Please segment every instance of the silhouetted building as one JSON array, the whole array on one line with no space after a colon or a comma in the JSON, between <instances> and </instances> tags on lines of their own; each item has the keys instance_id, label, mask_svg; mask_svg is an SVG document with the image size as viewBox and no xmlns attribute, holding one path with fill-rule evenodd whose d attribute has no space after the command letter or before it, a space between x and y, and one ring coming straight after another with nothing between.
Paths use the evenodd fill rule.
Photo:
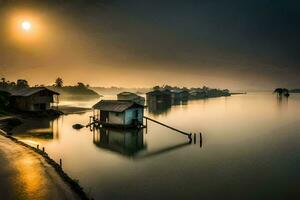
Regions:
<instances>
[{"instance_id":1,"label":"silhouetted building","mask_svg":"<svg viewBox=\"0 0 300 200\"><path fill-rule=\"evenodd\" d=\"M118 101L119 100L123 100L132 101L139 104L144 105L145 103L145 98L134 93L130 92L121 92L123 93L119 93L117 96Z\"/></svg>"},{"instance_id":2,"label":"silhouetted building","mask_svg":"<svg viewBox=\"0 0 300 200\"><path fill-rule=\"evenodd\" d=\"M146 93L147 101L148 104L148 101L153 102L151 101L156 102L166 102L170 101L171 103L172 95L172 94L170 90L156 90Z\"/></svg>"},{"instance_id":3,"label":"silhouetted building","mask_svg":"<svg viewBox=\"0 0 300 200\"><path fill-rule=\"evenodd\" d=\"M22 111L45 111L51 109L51 104L58 103L58 97L59 93L55 92L44 87L31 87L33 88L28 88L16 89L8 91L11 94L9 102L9 106L14 109Z\"/></svg>"},{"instance_id":4,"label":"silhouetted building","mask_svg":"<svg viewBox=\"0 0 300 200\"><path fill-rule=\"evenodd\" d=\"M178 101L184 101L188 100L189 94L189 92L185 90L177 89L173 89L175 90L171 90L171 94L172 100L176 101L180 100Z\"/></svg>"},{"instance_id":5,"label":"silhouetted building","mask_svg":"<svg viewBox=\"0 0 300 200\"><path fill-rule=\"evenodd\" d=\"M101 100L101 101L94 105L92 108L100 111L100 123L104 125L121 126L126 126L130 127L141 125L143 122L144 108L145 107L141 105L132 101L109 100L108 100Z\"/></svg>"}]
</instances>

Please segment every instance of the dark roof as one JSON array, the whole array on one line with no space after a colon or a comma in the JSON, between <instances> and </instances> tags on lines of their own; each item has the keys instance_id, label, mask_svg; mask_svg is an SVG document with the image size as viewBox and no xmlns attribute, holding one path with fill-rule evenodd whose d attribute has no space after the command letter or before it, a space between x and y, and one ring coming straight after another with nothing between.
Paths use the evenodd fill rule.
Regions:
<instances>
[{"instance_id":1,"label":"dark roof","mask_svg":"<svg viewBox=\"0 0 300 200\"><path fill-rule=\"evenodd\" d=\"M118 95L126 96L139 96L137 94L130 92L122 92L117 95L120 96Z\"/></svg>"},{"instance_id":2,"label":"dark roof","mask_svg":"<svg viewBox=\"0 0 300 200\"><path fill-rule=\"evenodd\" d=\"M11 95L12 96L22 96L27 97L25 96L30 96L41 91L46 90L51 93L57 95L58 95L60 94L56 92L46 88L47 87L29 87L31 88L26 88L10 90L8 91Z\"/></svg>"},{"instance_id":3,"label":"dark roof","mask_svg":"<svg viewBox=\"0 0 300 200\"><path fill-rule=\"evenodd\" d=\"M156 95L165 94L170 95L171 93L171 91L167 89L162 89L164 90L154 90L147 93L145 94Z\"/></svg>"},{"instance_id":4,"label":"dark roof","mask_svg":"<svg viewBox=\"0 0 300 200\"><path fill-rule=\"evenodd\" d=\"M113 100L101 100L101 101L97 103L92 107L95 109L101 110L104 111L121 112L122 112L132 107L141 107L141 108L145 107L132 101Z\"/></svg>"}]
</instances>

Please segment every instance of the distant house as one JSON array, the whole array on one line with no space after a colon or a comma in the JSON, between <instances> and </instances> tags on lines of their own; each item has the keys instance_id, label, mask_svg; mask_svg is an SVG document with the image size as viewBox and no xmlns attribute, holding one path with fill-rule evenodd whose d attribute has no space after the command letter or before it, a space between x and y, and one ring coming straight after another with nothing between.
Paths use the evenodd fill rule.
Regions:
<instances>
[{"instance_id":1,"label":"distant house","mask_svg":"<svg viewBox=\"0 0 300 200\"><path fill-rule=\"evenodd\" d=\"M171 94L172 100L188 100L189 94L189 92L185 90L177 89L173 89L175 90L171 90Z\"/></svg>"},{"instance_id":2,"label":"distant house","mask_svg":"<svg viewBox=\"0 0 300 200\"><path fill-rule=\"evenodd\" d=\"M59 93L55 92L44 87L30 87L32 88L28 88L16 89L8 91L11 94L9 102L9 106L14 109L21 111L43 111L51 109L51 104L58 103L58 97Z\"/></svg>"},{"instance_id":3,"label":"distant house","mask_svg":"<svg viewBox=\"0 0 300 200\"><path fill-rule=\"evenodd\" d=\"M148 104L152 102L171 102L172 96L172 94L170 90L156 90L146 93L147 101Z\"/></svg>"},{"instance_id":4,"label":"distant house","mask_svg":"<svg viewBox=\"0 0 300 200\"><path fill-rule=\"evenodd\" d=\"M121 92L123 93L119 93L117 96L118 101L119 100L123 100L132 101L139 104L144 105L145 103L145 98L134 93L130 92Z\"/></svg>"},{"instance_id":5,"label":"distant house","mask_svg":"<svg viewBox=\"0 0 300 200\"><path fill-rule=\"evenodd\" d=\"M104 125L111 126L132 127L141 125L143 122L144 106L139 104L132 101L109 100L102 100L95 105L94 104L93 109L99 110L100 114L100 123Z\"/></svg>"}]
</instances>

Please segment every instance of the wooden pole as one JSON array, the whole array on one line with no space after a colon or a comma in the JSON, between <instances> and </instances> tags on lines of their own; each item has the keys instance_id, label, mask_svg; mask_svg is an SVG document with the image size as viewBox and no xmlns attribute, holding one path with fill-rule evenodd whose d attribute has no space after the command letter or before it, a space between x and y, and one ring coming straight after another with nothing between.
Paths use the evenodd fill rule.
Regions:
<instances>
[{"instance_id":1,"label":"wooden pole","mask_svg":"<svg viewBox=\"0 0 300 200\"><path fill-rule=\"evenodd\" d=\"M61 163L59 163L61 168L62 168L62 160L61 158L59 162Z\"/></svg>"},{"instance_id":2,"label":"wooden pole","mask_svg":"<svg viewBox=\"0 0 300 200\"><path fill-rule=\"evenodd\" d=\"M199 135L200 141L200 149L202 146L202 133L200 131Z\"/></svg>"},{"instance_id":3,"label":"wooden pole","mask_svg":"<svg viewBox=\"0 0 300 200\"><path fill-rule=\"evenodd\" d=\"M189 137L191 139L192 138L191 134L192 135L191 133L187 133L172 127L167 125L155 120L144 116L144 118L145 118L156 123L166 127L173 130L178 132Z\"/></svg>"},{"instance_id":4,"label":"wooden pole","mask_svg":"<svg viewBox=\"0 0 300 200\"><path fill-rule=\"evenodd\" d=\"M194 133L194 144L196 144L196 133Z\"/></svg>"},{"instance_id":5,"label":"wooden pole","mask_svg":"<svg viewBox=\"0 0 300 200\"><path fill-rule=\"evenodd\" d=\"M147 118L145 118L146 120L146 135L148 131L148 125Z\"/></svg>"},{"instance_id":6,"label":"wooden pole","mask_svg":"<svg viewBox=\"0 0 300 200\"><path fill-rule=\"evenodd\" d=\"M44 148L43 146L42 151L45 152L45 147Z\"/></svg>"},{"instance_id":7,"label":"wooden pole","mask_svg":"<svg viewBox=\"0 0 300 200\"><path fill-rule=\"evenodd\" d=\"M39 145L37 145L37 149L39 149Z\"/></svg>"}]
</instances>

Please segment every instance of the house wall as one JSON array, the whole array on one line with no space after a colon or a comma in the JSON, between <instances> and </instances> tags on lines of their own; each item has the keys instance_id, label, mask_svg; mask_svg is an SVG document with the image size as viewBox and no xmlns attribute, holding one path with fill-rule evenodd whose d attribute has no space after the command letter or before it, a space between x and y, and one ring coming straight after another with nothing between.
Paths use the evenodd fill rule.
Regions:
<instances>
[{"instance_id":1,"label":"house wall","mask_svg":"<svg viewBox=\"0 0 300 200\"><path fill-rule=\"evenodd\" d=\"M125 111L125 124L128 125L132 124L132 122L134 119L137 119L140 123L143 123L143 112L144 112L143 108L131 108L133 109L129 109ZM135 111L138 111L138 114L137 118L136 118L135 113Z\"/></svg>"},{"instance_id":2,"label":"house wall","mask_svg":"<svg viewBox=\"0 0 300 200\"><path fill-rule=\"evenodd\" d=\"M43 104L45 105L45 109L48 110L51 108L51 104L53 101L53 95L47 92L43 91L39 92L41 93L37 93L27 97L14 97L12 104L14 108L15 108L22 111L40 111L40 107L39 109L37 105L36 107L35 104Z\"/></svg>"},{"instance_id":3,"label":"house wall","mask_svg":"<svg viewBox=\"0 0 300 200\"><path fill-rule=\"evenodd\" d=\"M120 113L114 112L109 112L109 123L118 124L124 124L124 112Z\"/></svg>"}]
</instances>

